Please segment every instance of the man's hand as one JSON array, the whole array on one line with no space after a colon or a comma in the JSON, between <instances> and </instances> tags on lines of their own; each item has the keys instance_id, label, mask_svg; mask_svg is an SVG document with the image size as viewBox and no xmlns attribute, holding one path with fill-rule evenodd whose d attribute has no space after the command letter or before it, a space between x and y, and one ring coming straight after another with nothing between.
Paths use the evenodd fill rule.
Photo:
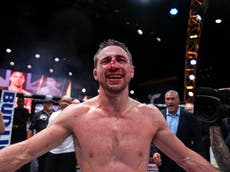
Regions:
<instances>
[{"instance_id":1,"label":"man's hand","mask_svg":"<svg viewBox=\"0 0 230 172\"><path fill-rule=\"evenodd\" d=\"M152 158L154 162L157 166L161 166L161 155L158 153L154 153Z\"/></svg>"}]
</instances>

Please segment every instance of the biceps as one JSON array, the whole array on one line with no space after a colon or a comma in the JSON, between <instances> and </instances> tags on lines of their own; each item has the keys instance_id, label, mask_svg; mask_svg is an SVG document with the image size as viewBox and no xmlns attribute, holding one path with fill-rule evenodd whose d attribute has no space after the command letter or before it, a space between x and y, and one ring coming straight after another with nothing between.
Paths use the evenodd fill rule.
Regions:
<instances>
[{"instance_id":1,"label":"biceps","mask_svg":"<svg viewBox=\"0 0 230 172\"><path fill-rule=\"evenodd\" d=\"M168 156L172 159L175 160L181 159L185 157L186 157L187 153L187 149L183 143L168 129L164 129L158 133L156 138L155 138L154 142L158 149L159 149Z\"/></svg>"},{"instance_id":2,"label":"biceps","mask_svg":"<svg viewBox=\"0 0 230 172\"><path fill-rule=\"evenodd\" d=\"M66 129L62 127L55 125L50 125L50 126L44 129L36 134L31 138L29 142L30 142L32 149L36 150L35 151L35 154L45 153L52 149L56 147L63 142L68 135L68 133Z\"/></svg>"}]
</instances>

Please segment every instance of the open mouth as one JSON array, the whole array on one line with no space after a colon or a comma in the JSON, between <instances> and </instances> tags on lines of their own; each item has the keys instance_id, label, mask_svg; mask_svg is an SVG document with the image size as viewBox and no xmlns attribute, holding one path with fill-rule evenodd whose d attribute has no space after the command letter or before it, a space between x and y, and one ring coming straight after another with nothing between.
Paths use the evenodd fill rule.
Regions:
<instances>
[{"instance_id":1,"label":"open mouth","mask_svg":"<svg viewBox=\"0 0 230 172\"><path fill-rule=\"evenodd\" d=\"M107 78L112 79L121 79L123 77L120 75L110 75L108 76L107 77Z\"/></svg>"}]
</instances>

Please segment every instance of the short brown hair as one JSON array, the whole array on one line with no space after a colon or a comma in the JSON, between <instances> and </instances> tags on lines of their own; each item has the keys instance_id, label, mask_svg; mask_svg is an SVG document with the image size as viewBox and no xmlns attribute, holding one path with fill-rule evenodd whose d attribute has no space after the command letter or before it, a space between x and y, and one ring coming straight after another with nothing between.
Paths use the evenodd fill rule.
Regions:
<instances>
[{"instance_id":1,"label":"short brown hair","mask_svg":"<svg viewBox=\"0 0 230 172\"><path fill-rule=\"evenodd\" d=\"M114 39L109 39L105 41L104 41L99 44L99 48L95 54L94 57L94 67L98 66L97 65L98 59L97 57L98 55L101 51L103 49L106 47L111 46L118 46L122 48L127 54L129 58L131 66L132 64L133 66L132 56L129 50L128 51L128 47L125 44L125 43L118 41Z\"/></svg>"}]
</instances>

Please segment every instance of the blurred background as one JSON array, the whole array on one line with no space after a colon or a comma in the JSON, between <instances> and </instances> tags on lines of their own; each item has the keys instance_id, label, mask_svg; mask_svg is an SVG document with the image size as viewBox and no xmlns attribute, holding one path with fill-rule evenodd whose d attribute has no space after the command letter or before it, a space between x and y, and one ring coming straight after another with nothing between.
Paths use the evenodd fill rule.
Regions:
<instances>
[{"instance_id":1,"label":"blurred background","mask_svg":"<svg viewBox=\"0 0 230 172\"><path fill-rule=\"evenodd\" d=\"M180 94L182 102L193 101L193 94L197 87L225 88L230 86L230 78L228 74L228 51L226 47L229 35L226 31L229 21L230 1L224 0L186 0L182 1L176 0L167 1L153 0L63 0L15 1L9 0L5 2L1 1L0 10L1 29L0 34L0 55L1 59L0 68L4 70L19 70L33 75L38 81L42 77L50 77L59 80L68 80L67 89L71 87L71 96L82 99L97 95L97 84L92 77L93 63L93 56L97 49L100 42L109 38L113 38L126 43L133 56L135 68L135 78L131 81L130 90L130 95L137 100L148 103L162 103L165 91L169 89L176 89ZM6 80L4 71L2 77ZM190 75L195 76L191 80Z\"/></svg>"}]
</instances>

